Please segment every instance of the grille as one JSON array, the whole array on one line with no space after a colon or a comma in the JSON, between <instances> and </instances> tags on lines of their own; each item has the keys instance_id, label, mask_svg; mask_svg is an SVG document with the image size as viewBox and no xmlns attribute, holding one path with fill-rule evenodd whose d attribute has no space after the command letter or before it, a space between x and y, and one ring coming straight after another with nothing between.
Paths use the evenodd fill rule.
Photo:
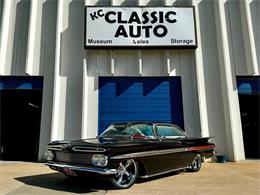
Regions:
<instances>
[{"instance_id":1,"label":"grille","mask_svg":"<svg viewBox=\"0 0 260 195\"><path fill-rule=\"evenodd\" d=\"M69 163L82 164L86 165L88 164L92 164L92 154L77 153L61 152L55 152L55 158L57 161Z\"/></svg>"},{"instance_id":2,"label":"grille","mask_svg":"<svg viewBox=\"0 0 260 195\"><path fill-rule=\"evenodd\" d=\"M106 150L107 149L92 147L78 146L74 146L72 149L73 151L84 152L105 152Z\"/></svg>"},{"instance_id":3,"label":"grille","mask_svg":"<svg viewBox=\"0 0 260 195\"><path fill-rule=\"evenodd\" d=\"M47 147L49 148L47 149L52 150L62 150L62 145L52 145Z\"/></svg>"}]
</instances>

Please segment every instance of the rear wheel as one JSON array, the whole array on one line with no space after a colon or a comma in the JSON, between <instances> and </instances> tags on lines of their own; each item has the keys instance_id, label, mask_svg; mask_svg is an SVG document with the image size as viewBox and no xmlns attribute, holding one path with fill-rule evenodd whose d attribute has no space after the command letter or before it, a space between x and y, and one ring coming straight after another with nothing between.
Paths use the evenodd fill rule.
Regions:
<instances>
[{"instance_id":1,"label":"rear wheel","mask_svg":"<svg viewBox=\"0 0 260 195\"><path fill-rule=\"evenodd\" d=\"M200 169L202 165L202 158L200 154L197 154L194 159L191 166L187 169L188 171L193 172L198 172Z\"/></svg>"},{"instance_id":2,"label":"rear wheel","mask_svg":"<svg viewBox=\"0 0 260 195\"><path fill-rule=\"evenodd\" d=\"M111 179L111 182L114 187L121 189L123 189L131 187L135 182L138 176L139 172L139 168L138 164L135 160L131 159L127 159L129 160L124 160L119 163L119 167L118 167L116 176Z\"/></svg>"}]
</instances>

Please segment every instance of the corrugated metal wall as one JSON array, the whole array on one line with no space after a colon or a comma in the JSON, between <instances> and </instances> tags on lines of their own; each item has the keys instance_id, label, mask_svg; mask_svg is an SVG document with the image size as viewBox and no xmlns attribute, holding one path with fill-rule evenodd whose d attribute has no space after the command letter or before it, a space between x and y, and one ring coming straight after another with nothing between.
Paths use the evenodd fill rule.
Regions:
<instances>
[{"instance_id":1,"label":"corrugated metal wall","mask_svg":"<svg viewBox=\"0 0 260 195\"><path fill-rule=\"evenodd\" d=\"M219 151L227 153L230 159L235 160L243 159L243 145L239 112L239 108L236 85L236 75L259 75L260 63L260 26L259 22L260 4L259 0L141 0L35 0L0 0L0 55L0 75L41 75L45 77L43 100L40 148L40 157L49 140L86 137L90 137L96 135L98 107L98 76L181 76L182 82L184 118L185 127L190 135L216 136L215 141ZM84 5L106 6L195 6L198 46L197 50L84 50Z\"/></svg>"}]
</instances>

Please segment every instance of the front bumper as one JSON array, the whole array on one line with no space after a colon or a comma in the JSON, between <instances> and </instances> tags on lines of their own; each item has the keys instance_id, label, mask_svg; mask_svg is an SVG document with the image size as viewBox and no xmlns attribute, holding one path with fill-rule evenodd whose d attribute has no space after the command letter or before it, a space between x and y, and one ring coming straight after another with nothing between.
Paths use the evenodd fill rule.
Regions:
<instances>
[{"instance_id":1,"label":"front bumper","mask_svg":"<svg viewBox=\"0 0 260 195\"><path fill-rule=\"evenodd\" d=\"M48 166L52 169L57 170L61 169L68 168L74 171L81 171L86 172L95 173L103 175L113 175L117 174L117 170L115 169L100 168L96 167L92 167L78 166L73 165L63 164L49 162L44 164Z\"/></svg>"}]
</instances>

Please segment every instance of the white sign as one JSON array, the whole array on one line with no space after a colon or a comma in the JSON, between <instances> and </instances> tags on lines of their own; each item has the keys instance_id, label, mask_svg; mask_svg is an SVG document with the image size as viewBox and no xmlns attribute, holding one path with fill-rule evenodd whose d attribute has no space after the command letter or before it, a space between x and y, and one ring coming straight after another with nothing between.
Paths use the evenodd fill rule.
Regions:
<instances>
[{"instance_id":1,"label":"white sign","mask_svg":"<svg viewBox=\"0 0 260 195\"><path fill-rule=\"evenodd\" d=\"M86 7L85 32L85 47L88 48L103 47L101 48L110 47L181 47L196 48L197 45L196 40L195 26L194 9L193 7L181 7L183 8L175 7Z\"/></svg>"}]
</instances>

